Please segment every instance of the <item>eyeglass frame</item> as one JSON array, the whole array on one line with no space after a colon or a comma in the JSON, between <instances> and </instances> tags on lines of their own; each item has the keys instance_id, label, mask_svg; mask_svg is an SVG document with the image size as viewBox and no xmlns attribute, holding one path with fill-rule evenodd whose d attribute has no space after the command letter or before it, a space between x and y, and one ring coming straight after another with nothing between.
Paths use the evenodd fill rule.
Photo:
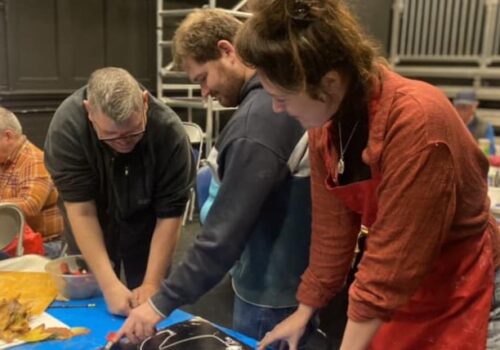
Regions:
<instances>
[{"instance_id":1,"label":"eyeglass frame","mask_svg":"<svg viewBox=\"0 0 500 350\"><path fill-rule=\"evenodd\" d=\"M113 142L121 140L130 140L138 137L143 135L146 131L146 124L147 118L146 109L143 108L142 115L142 125L143 127L141 131L134 132L127 135L105 138L101 138L99 134L100 133L100 129L99 125L93 118L89 118L89 119L94 127L98 140L102 142Z\"/></svg>"}]
</instances>

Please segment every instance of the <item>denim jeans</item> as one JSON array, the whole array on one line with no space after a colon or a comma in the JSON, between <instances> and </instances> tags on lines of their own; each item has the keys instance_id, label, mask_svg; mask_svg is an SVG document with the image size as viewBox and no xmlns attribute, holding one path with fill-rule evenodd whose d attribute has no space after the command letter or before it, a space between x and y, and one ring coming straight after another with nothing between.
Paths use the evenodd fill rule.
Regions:
<instances>
[{"instance_id":1,"label":"denim jeans","mask_svg":"<svg viewBox=\"0 0 500 350\"><path fill-rule=\"evenodd\" d=\"M295 311L297 307L276 308L262 307L248 303L235 295L234 301L233 322L233 329L243 334L258 340L260 340L279 323L285 319ZM299 345L299 349L304 349L308 339L317 328L318 323L315 317L308 325ZM288 349L286 342L277 342L267 349L285 350Z\"/></svg>"},{"instance_id":2,"label":"denim jeans","mask_svg":"<svg viewBox=\"0 0 500 350\"><path fill-rule=\"evenodd\" d=\"M500 267L496 272L495 277L494 296L493 294L492 307L490 313L490 318L488 327L487 350L491 350L500 349Z\"/></svg>"}]
</instances>

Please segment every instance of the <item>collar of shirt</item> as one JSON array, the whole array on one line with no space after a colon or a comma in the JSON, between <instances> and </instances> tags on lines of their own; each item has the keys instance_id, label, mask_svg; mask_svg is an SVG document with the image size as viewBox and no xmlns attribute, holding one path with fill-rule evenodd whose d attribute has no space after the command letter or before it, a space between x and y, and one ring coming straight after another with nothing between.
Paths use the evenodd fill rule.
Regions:
<instances>
[{"instance_id":1,"label":"collar of shirt","mask_svg":"<svg viewBox=\"0 0 500 350\"><path fill-rule=\"evenodd\" d=\"M2 171L4 171L11 165L17 162L22 150L23 150L27 143L27 139L25 135L22 135L19 144L14 148L9 156L5 162L1 164Z\"/></svg>"}]
</instances>

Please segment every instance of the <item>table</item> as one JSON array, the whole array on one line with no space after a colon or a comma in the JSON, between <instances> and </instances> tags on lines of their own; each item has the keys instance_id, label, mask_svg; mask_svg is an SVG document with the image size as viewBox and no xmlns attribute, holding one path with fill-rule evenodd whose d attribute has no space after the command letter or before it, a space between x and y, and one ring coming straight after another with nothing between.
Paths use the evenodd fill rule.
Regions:
<instances>
[{"instance_id":1,"label":"table","mask_svg":"<svg viewBox=\"0 0 500 350\"><path fill-rule=\"evenodd\" d=\"M105 339L107 334L112 331L117 331L121 326L125 319L123 317L113 316L106 311L106 306L102 297L90 299L70 301L62 304L72 305L85 305L91 303L96 304L96 307L86 308L48 308L47 312L71 327L86 327L92 331L87 335L78 336L68 340L60 341L55 340L36 343L34 344L23 344L13 349L40 350L60 350L65 349L70 350L92 350L97 349L105 345L106 341ZM158 324L158 329L163 328L173 324L191 319L193 315L176 309L169 317ZM238 340L250 346L255 347L258 342L234 331L221 327L219 327ZM51 305L57 305L61 304L60 302L55 302Z\"/></svg>"}]
</instances>

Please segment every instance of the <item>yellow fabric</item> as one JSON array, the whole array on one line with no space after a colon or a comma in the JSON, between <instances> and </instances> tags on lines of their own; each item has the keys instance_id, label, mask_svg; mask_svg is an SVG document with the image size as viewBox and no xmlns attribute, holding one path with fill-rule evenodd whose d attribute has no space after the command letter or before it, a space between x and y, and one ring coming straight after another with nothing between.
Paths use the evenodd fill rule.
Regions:
<instances>
[{"instance_id":1,"label":"yellow fabric","mask_svg":"<svg viewBox=\"0 0 500 350\"><path fill-rule=\"evenodd\" d=\"M32 314L36 315L44 312L49 305L54 300L58 293L57 289L49 273L42 272L0 272L0 299L12 299L17 298L20 303L29 307Z\"/></svg>"}]
</instances>

